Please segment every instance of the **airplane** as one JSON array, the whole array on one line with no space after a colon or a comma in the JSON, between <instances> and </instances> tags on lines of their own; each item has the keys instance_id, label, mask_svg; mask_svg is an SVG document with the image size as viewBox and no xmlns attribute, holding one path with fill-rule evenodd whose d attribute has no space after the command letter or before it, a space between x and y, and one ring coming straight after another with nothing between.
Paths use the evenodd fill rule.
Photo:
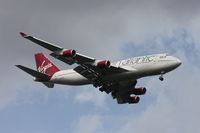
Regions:
<instances>
[{"instance_id":1,"label":"airplane","mask_svg":"<svg viewBox=\"0 0 200 133\"><path fill-rule=\"evenodd\" d=\"M21 31L20 33L22 37L51 51L51 56L69 65L76 64L78 65L73 69L64 70L60 70L57 66L50 61L47 56L42 53L36 53L35 58L37 71L21 65L15 65L19 68L34 77L34 81L40 82L50 88L54 88L54 84L73 85L86 85L91 84L102 92L105 92L112 95L113 99L116 99L118 104L126 104L124 103L134 104L139 103L140 99L139 95L143 95L147 92L145 87L136 87L137 81L138 79L149 76L160 75L159 78L162 82L164 80L163 75L175 69L182 64L181 60L176 57L170 55L165 53L159 54L148 55L130 58L112 63L108 60L97 60L91 57L78 53L72 49L66 49L56 45L50 43L29 35Z\"/></svg>"}]
</instances>

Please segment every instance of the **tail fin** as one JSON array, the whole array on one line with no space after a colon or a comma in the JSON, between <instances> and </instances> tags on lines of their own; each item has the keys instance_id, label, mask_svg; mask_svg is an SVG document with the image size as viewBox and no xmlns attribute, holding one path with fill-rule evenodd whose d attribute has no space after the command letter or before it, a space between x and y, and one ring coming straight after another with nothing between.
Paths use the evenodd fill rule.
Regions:
<instances>
[{"instance_id":1,"label":"tail fin","mask_svg":"<svg viewBox=\"0 0 200 133\"><path fill-rule=\"evenodd\" d=\"M59 71L60 71L58 67L53 64L43 53L39 53L35 54L35 56L36 65L38 72L49 75L50 76L51 76L55 73Z\"/></svg>"}]
</instances>

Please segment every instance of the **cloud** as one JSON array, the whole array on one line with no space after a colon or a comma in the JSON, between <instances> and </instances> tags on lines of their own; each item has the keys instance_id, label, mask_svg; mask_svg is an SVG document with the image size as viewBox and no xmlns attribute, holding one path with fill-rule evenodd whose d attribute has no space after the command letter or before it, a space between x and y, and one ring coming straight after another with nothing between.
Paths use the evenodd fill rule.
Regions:
<instances>
[{"instance_id":1,"label":"cloud","mask_svg":"<svg viewBox=\"0 0 200 133\"><path fill-rule=\"evenodd\" d=\"M198 101L200 90L198 89L200 76L199 75L200 71L199 67L199 63L192 62L199 60L200 56L198 55L195 48L187 50L194 45L192 40L187 42L188 35L186 34L183 35L181 31L180 31L175 33L171 42L169 37L162 40L168 40L168 43L162 43L163 45L162 47L169 51L170 51L181 59L183 63L181 67L174 71L164 76L167 79L162 83L158 82L158 79L153 78L147 81L147 85L146 86L149 90L150 95L156 99L152 100L147 109L142 112L138 117L134 119L130 119L135 116L130 115L130 118L128 118L124 125L120 128L119 133L127 132L131 132L131 131L144 133L147 132L162 132L166 133L171 132L171 133L176 132L182 132L186 133L191 132L199 132L200 129L197 123L200 123L199 119L197 119L198 113L200 110L200 105ZM160 49L158 46L161 44L157 43L154 43L156 49L151 49L156 51ZM143 48L146 44L145 42L142 46L138 46ZM189 46L187 48L183 46ZM188 54L189 51L192 54Z\"/></svg>"},{"instance_id":2,"label":"cloud","mask_svg":"<svg viewBox=\"0 0 200 133\"><path fill-rule=\"evenodd\" d=\"M74 99L76 103L93 103L95 106L100 107L105 107L106 105L106 101L105 103L106 97L109 96L104 93L96 92L99 90L95 91L93 90L97 88L90 87L86 87L84 88L75 95Z\"/></svg>"},{"instance_id":3,"label":"cloud","mask_svg":"<svg viewBox=\"0 0 200 133\"><path fill-rule=\"evenodd\" d=\"M102 122L99 116L97 115L89 115L87 116L82 116L79 120L76 127L77 127L75 132L78 133L95 133L96 131L97 130L101 127L102 123Z\"/></svg>"},{"instance_id":4,"label":"cloud","mask_svg":"<svg viewBox=\"0 0 200 133\"><path fill-rule=\"evenodd\" d=\"M131 131L144 133L147 132L162 132L166 133L171 132L171 133L180 132L188 133L192 131L193 132L199 132L200 129L197 123L200 122L197 117L199 113L200 109L200 105L198 101L198 97L199 92L198 85L198 81L197 81L200 77L197 73L199 73L199 70L195 72L191 70L182 69L179 73L174 74L170 76L171 78L166 81L170 84L165 84L165 85L153 90L154 91L150 93L155 93L156 99L155 103L152 103L138 118L134 119L127 119L126 125L125 123L119 132L121 133L125 132L129 132ZM193 80L189 80L192 78L186 75L190 75L191 71L193 74ZM190 64L189 68L193 68Z\"/></svg>"}]
</instances>

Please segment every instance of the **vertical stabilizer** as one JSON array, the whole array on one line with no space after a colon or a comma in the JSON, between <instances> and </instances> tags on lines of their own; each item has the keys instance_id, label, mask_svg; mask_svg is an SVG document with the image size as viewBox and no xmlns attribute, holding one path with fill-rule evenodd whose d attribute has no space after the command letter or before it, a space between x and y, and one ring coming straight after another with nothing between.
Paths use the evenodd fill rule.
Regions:
<instances>
[{"instance_id":1,"label":"vertical stabilizer","mask_svg":"<svg viewBox=\"0 0 200 133\"><path fill-rule=\"evenodd\" d=\"M35 55L36 67L38 72L49 75L50 76L51 76L55 73L59 71L60 71L58 67L51 62L43 53L38 53L36 54Z\"/></svg>"}]
</instances>

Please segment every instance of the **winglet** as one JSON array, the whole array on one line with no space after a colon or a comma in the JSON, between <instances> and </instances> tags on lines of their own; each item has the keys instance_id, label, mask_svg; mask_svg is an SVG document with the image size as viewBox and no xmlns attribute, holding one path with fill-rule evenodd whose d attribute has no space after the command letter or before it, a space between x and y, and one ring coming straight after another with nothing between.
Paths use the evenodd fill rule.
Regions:
<instances>
[{"instance_id":1,"label":"winglet","mask_svg":"<svg viewBox=\"0 0 200 133\"><path fill-rule=\"evenodd\" d=\"M23 37L27 37L27 34L23 32L20 32L20 35Z\"/></svg>"}]
</instances>

